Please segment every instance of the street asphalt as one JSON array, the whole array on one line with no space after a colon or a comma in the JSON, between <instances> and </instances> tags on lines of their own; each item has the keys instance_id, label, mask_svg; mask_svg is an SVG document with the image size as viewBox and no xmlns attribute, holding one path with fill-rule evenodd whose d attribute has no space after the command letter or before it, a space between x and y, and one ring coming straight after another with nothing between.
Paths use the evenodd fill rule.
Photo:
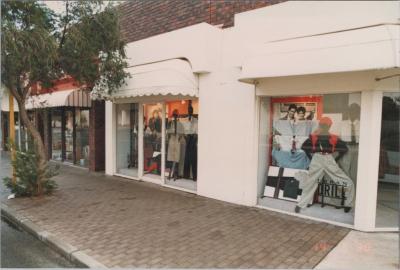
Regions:
<instances>
[{"instance_id":1,"label":"street asphalt","mask_svg":"<svg viewBox=\"0 0 400 270\"><path fill-rule=\"evenodd\" d=\"M28 233L22 230L2 217L1 220L1 268L74 268L76 266L51 249L46 245ZM10 169L9 158L7 154L0 150L0 175L1 185L0 197L2 201L7 199L7 197L10 193L5 187L3 183L3 177L9 175Z\"/></svg>"},{"instance_id":2,"label":"street asphalt","mask_svg":"<svg viewBox=\"0 0 400 270\"><path fill-rule=\"evenodd\" d=\"M43 243L38 240L31 235L21 230L6 220L2 218L1 223L1 268L74 268L75 266L60 255L52 250Z\"/></svg>"}]
</instances>

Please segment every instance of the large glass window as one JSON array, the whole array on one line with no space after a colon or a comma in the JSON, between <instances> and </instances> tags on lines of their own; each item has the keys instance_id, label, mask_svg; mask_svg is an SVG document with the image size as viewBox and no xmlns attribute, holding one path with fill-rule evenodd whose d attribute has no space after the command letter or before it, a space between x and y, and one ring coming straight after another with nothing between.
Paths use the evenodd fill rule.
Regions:
<instances>
[{"instance_id":1,"label":"large glass window","mask_svg":"<svg viewBox=\"0 0 400 270\"><path fill-rule=\"evenodd\" d=\"M197 181L197 151L198 129L198 100L179 100L175 101L166 102L167 125L166 134L166 160L165 169L166 174L165 178L167 183L173 185L193 190L196 188L195 182Z\"/></svg>"},{"instance_id":2,"label":"large glass window","mask_svg":"<svg viewBox=\"0 0 400 270\"><path fill-rule=\"evenodd\" d=\"M306 96L264 98L261 102L259 156L260 160L259 187L260 195L259 204L269 207L335 221L352 224L354 219L355 190L357 178L358 146L360 122L360 104L361 96L358 92L354 94L338 94Z\"/></svg>"},{"instance_id":3,"label":"large glass window","mask_svg":"<svg viewBox=\"0 0 400 270\"><path fill-rule=\"evenodd\" d=\"M65 160L72 163L74 162L74 115L74 111L72 110L66 110L65 113Z\"/></svg>"},{"instance_id":4,"label":"large glass window","mask_svg":"<svg viewBox=\"0 0 400 270\"><path fill-rule=\"evenodd\" d=\"M116 104L117 126L117 135L116 148L117 159L116 164L118 173L129 176L136 177L138 176L138 144L139 132L138 123L139 119L138 114L138 104Z\"/></svg>"},{"instance_id":5,"label":"large glass window","mask_svg":"<svg viewBox=\"0 0 400 270\"><path fill-rule=\"evenodd\" d=\"M89 162L89 109L76 109L75 113L76 113L75 117L76 123L76 163L81 166L87 167Z\"/></svg>"},{"instance_id":6,"label":"large glass window","mask_svg":"<svg viewBox=\"0 0 400 270\"><path fill-rule=\"evenodd\" d=\"M156 103L152 104L143 104L144 129L143 142L144 174L150 176L161 176L162 145L162 103Z\"/></svg>"},{"instance_id":7,"label":"large glass window","mask_svg":"<svg viewBox=\"0 0 400 270\"><path fill-rule=\"evenodd\" d=\"M53 109L51 112L51 134L52 154L51 159L59 161L65 161L82 166L87 167L89 162L89 109L69 108L65 108L63 109Z\"/></svg>"},{"instance_id":8,"label":"large glass window","mask_svg":"<svg viewBox=\"0 0 400 270\"><path fill-rule=\"evenodd\" d=\"M62 161L62 127L62 111L60 110L54 110L52 111L51 120L51 127L52 147L52 158L53 160Z\"/></svg>"},{"instance_id":9,"label":"large glass window","mask_svg":"<svg viewBox=\"0 0 400 270\"><path fill-rule=\"evenodd\" d=\"M376 227L399 227L399 197L400 165L400 138L399 134L400 130L400 126L399 122L400 118L400 93L385 93L383 97L382 112L381 138L380 149L379 179L378 184L377 200L376 223Z\"/></svg>"}]
</instances>

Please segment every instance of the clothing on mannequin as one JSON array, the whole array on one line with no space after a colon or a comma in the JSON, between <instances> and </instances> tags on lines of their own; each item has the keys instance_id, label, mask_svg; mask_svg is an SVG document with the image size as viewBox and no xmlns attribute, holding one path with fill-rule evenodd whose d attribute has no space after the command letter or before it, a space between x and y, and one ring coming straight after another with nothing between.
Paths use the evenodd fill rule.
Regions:
<instances>
[{"instance_id":1,"label":"clothing on mannequin","mask_svg":"<svg viewBox=\"0 0 400 270\"><path fill-rule=\"evenodd\" d=\"M352 207L352 205L355 193L353 182L338 165L337 162L348 150L346 143L337 136L328 132L332 124L332 120L327 117L320 118L319 129L311 135L304 143L302 147L311 161L308 174L304 180L300 182L300 187L302 190L302 196L295 209L296 212L298 212L312 202L315 190L318 188L318 182L322 177L327 176L338 185L344 185L346 188L346 199L343 204L347 207ZM334 153L337 155L335 160Z\"/></svg>"}]
</instances>

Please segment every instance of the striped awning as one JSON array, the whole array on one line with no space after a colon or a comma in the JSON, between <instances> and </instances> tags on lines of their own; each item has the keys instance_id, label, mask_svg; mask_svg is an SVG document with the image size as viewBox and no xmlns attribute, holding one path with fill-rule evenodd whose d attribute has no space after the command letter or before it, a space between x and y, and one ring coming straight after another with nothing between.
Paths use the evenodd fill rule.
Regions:
<instances>
[{"instance_id":1,"label":"striped awning","mask_svg":"<svg viewBox=\"0 0 400 270\"><path fill-rule=\"evenodd\" d=\"M60 91L38 95L32 96L27 100L26 105L26 109L33 109L55 107L62 107L66 106L73 107L91 107L91 101L89 91L82 90L78 89L74 89L72 90L68 90Z\"/></svg>"}]
</instances>

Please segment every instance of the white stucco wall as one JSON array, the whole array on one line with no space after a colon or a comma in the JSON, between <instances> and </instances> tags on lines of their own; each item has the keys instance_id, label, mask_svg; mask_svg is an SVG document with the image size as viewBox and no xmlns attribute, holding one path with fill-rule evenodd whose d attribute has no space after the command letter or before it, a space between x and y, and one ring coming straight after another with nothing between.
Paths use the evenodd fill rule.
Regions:
<instances>
[{"instance_id":1,"label":"white stucco wall","mask_svg":"<svg viewBox=\"0 0 400 270\"><path fill-rule=\"evenodd\" d=\"M254 205L256 200L255 191L257 185L253 176L256 171L252 157L253 149L254 118L255 102L254 87L240 83L233 79L239 75L239 70L232 69L213 73L200 76L199 116L199 142L198 146L199 156L198 166L199 172L197 187L198 194L209 197L230 202L248 205Z\"/></svg>"},{"instance_id":2,"label":"white stucco wall","mask_svg":"<svg viewBox=\"0 0 400 270\"><path fill-rule=\"evenodd\" d=\"M242 13L235 15L235 28L241 38L238 41L242 49L237 53L241 54L238 64L239 65L250 56L260 52L266 45L282 40L294 39L307 36L325 34L340 31L377 25L388 24L399 24L399 19L400 3L396 1L289 1L286 2ZM318 42L315 46L322 45Z\"/></svg>"},{"instance_id":3,"label":"white stucco wall","mask_svg":"<svg viewBox=\"0 0 400 270\"><path fill-rule=\"evenodd\" d=\"M222 31L221 29L212 26L206 23L198 24L148 38L127 44L126 51L129 66L133 66L140 65L172 59L185 58L191 63L193 72L200 73L214 70L219 58L218 53L220 49L217 42Z\"/></svg>"}]
</instances>

